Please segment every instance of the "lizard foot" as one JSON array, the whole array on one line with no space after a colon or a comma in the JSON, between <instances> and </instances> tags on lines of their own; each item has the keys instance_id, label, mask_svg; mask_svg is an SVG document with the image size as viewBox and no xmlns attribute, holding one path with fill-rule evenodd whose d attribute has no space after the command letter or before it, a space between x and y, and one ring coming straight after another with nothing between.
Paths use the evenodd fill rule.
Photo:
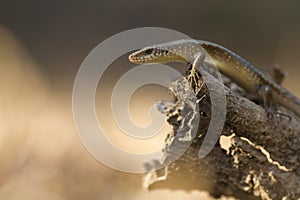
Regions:
<instances>
[{"instance_id":1,"label":"lizard foot","mask_svg":"<svg viewBox=\"0 0 300 200\"><path fill-rule=\"evenodd\" d=\"M187 79L190 83L192 87L193 87L196 94L198 94L200 91L203 85L203 81L201 81L199 73L195 68L196 67L192 67L192 69L188 72Z\"/></svg>"},{"instance_id":2,"label":"lizard foot","mask_svg":"<svg viewBox=\"0 0 300 200\"><path fill-rule=\"evenodd\" d=\"M282 111L277 108L273 107L275 106L270 106L266 108L267 115L269 119L273 119L274 121L274 127L277 127L279 120L280 122L283 118L287 118L289 122L292 118L289 115L282 113Z\"/></svg>"},{"instance_id":3,"label":"lizard foot","mask_svg":"<svg viewBox=\"0 0 300 200\"><path fill-rule=\"evenodd\" d=\"M280 117L280 119L287 118L289 122L290 121L292 120L292 117L289 115L284 113L279 109L275 109L275 115L278 117Z\"/></svg>"},{"instance_id":4,"label":"lizard foot","mask_svg":"<svg viewBox=\"0 0 300 200\"><path fill-rule=\"evenodd\" d=\"M195 56L195 60L194 58L192 65L191 63L187 70L187 78L189 82L190 82L192 87L193 87L196 94L197 95L200 91L202 88L204 84L203 79L202 81L201 76L197 68L202 68L204 64L205 57L205 53L197 53Z\"/></svg>"}]
</instances>

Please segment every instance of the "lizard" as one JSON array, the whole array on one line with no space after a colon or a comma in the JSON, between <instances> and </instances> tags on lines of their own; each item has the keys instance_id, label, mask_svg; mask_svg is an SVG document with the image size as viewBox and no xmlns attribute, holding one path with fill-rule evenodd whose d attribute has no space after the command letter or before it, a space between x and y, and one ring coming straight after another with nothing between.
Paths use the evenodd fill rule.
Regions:
<instances>
[{"instance_id":1,"label":"lizard","mask_svg":"<svg viewBox=\"0 0 300 200\"><path fill-rule=\"evenodd\" d=\"M205 54L205 62L216 66L220 72L229 78L251 94L256 96L263 101L264 106L269 116L273 116L274 110L270 103L278 104L292 111L300 118L300 99L283 87L270 77L251 64L246 60L234 52L221 45L209 41L188 39L183 39L150 46L144 48L131 53L128 58L130 62L137 64L156 63L179 62L190 64L200 56L199 53Z\"/></svg>"}]
</instances>

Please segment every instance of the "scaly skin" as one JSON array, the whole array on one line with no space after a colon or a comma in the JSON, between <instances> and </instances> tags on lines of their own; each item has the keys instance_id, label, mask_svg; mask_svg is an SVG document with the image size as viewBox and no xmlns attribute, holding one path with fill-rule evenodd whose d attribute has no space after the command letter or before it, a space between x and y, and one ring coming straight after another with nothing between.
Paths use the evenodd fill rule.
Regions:
<instances>
[{"instance_id":1,"label":"scaly skin","mask_svg":"<svg viewBox=\"0 0 300 200\"><path fill-rule=\"evenodd\" d=\"M300 117L300 100L294 95L286 89L279 85L272 79L256 68L247 61L235 53L220 45L211 42L199 40L179 40L148 47L146 47L136 52L132 53L129 57L130 61L137 64L154 63L179 62L187 63L192 63L197 53L202 52L206 54L205 62L212 64L217 67L220 71L247 91L263 99L269 101L279 104L293 111ZM263 97L272 97L269 100ZM268 95L264 95L267 91Z\"/></svg>"}]
</instances>

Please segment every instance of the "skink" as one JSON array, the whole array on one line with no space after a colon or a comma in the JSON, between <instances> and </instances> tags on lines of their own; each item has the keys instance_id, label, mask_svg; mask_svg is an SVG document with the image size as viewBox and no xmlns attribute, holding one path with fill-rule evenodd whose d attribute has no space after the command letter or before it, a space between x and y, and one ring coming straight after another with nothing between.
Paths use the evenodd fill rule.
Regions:
<instances>
[{"instance_id":1,"label":"skink","mask_svg":"<svg viewBox=\"0 0 300 200\"><path fill-rule=\"evenodd\" d=\"M279 104L290 110L294 111L297 116L300 117L300 100L289 91L278 84L271 78L259 70L240 56L228 49L218 44L208 41L187 39L185 40L179 40L146 47L129 55L129 60L134 63L138 64L153 63L182 62L187 64L192 63L198 53L204 52L206 56L205 61L217 67L220 71L222 73L228 77L250 93L256 95L264 101L265 106L271 103Z\"/></svg>"}]
</instances>

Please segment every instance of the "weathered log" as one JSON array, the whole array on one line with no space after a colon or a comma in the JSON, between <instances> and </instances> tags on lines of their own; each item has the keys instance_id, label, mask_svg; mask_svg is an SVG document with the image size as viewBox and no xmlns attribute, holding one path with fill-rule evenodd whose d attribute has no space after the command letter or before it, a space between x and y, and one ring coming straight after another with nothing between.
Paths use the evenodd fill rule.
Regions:
<instances>
[{"instance_id":1,"label":"weathered log","mask_svg":"<svg viewBox=\"0 0 300 200\"><path fill-rule=\"evenodd\" d=\"M150 190L166 188L176 190L195 190L208 191L213 197L217 198L221 196L230 196L240 199L296 199L300 198L300 122L293 112L280 107L280 110L286 115L275 115L271 118L267 115L266 111L262 106L247 98L242 96L238 90L233 91L226 86L225 90L227 103L226 108L226 120L219 141L205 158L199 159L198 154L210 121L210 103L209 92L204 86L197 97L205 97L199 103L200 121L196 136L190 146L179 159L160 170L148 173L145 183ZM190 90L184 90L178 91L178 88L186 87L186 80L182 78L173 83L170 88L178 101L171 103L160 103L160 109L164 106L169 109L161 110L167 115L168 121L172 126L173 130L166 142L165 152L166 156L165 162L173 156L178 154L177 150L180 142L177 131L180 129L180 124L185 117L182 110L186 103L181 100L192 94L187 94ZM210 76L210 81L216 81L214 77ZM176 109L182 111L176 113Z\"/></svg>"}]
</instances>

